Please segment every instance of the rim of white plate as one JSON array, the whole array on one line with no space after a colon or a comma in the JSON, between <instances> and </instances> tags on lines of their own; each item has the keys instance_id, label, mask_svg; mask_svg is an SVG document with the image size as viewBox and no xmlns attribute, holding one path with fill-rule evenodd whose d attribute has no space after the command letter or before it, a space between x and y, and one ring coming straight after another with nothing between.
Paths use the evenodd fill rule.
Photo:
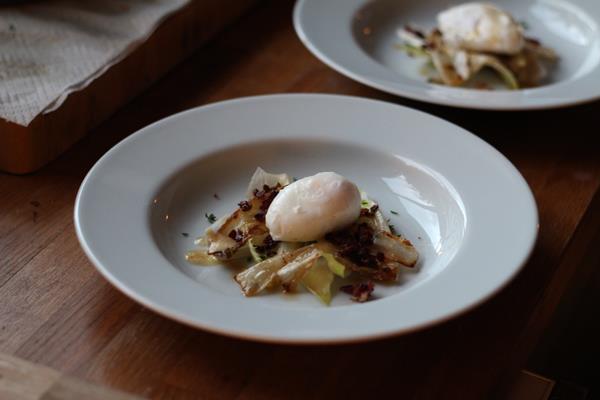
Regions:
<instances>
[{"instance_id":1,"label":"rim of white plate","mask_svg":"<svg viewBox=\"0 0 600 400\"><path fill-rule=\"evenodd\" d=\"M284 94L241 98L212 104L185 111L156 122L122 140L98 160L86 176L77 194L74 211L76 233L83 249L96 268L111 284L131 298L162 315L194 327L228 336L259 341L293 344L328 344L357 342L382 338L418 330L447 320L480 305L504 287L519 271L528 259L535 245L538 227L538 218L535 200L523 177L507 159L484 141L460 127L420 111L379 101L347 96L312 94ZM461 169L446 161L440 161L449 168L443 175L456 187L467 206L468 226L471 230L471 250L467 247L451 261L452 271L444 271L428 282L429 288L410 291L372 302L334 309L283 311L252 303L243 298L232 299L201 291L198 284L175 269L159 252L148 231L147 211L132 208L145 198L149 205L152 193L175 171L193 161L222 147L241 144L226 137L216 138L202 150L190 149L185 143L192 135L183 128L191 122L201 120L206 124L231 125L230 113L234 112L247 130L252 131L248 124L266 124L257 114L285 119L285 124L307 123L306 116L326 110L308 123L315 126L340 123L333 114L343 111L347 121L370 114L403 119L406 124L411 117L415 132L424 127L421 136L462 144L461 162L482 161L476 168L479 172L501 171L490 190L496 188L505 197L491 208L504 202L520 205L510 215L500 217L477 199L481 192L474 185L465 191L460 188L474 178L456 175ZM493 240L481 236L494 233L484 226L488 219L511 229L510 222L523 227L504 241L513 252L498 252L500 260L480 252L494 251ZM158 143L167 144L183 154L180 160L156 160L153 147ZM272 139L291 134L284 131L271 132L271 126L259 133L252 132L245 139ZM122 176L115 184L114 171L126 174L137 169L148 176L131 187L131 176ZM494 267L487 271L466 268L464 263L484 261ZM440 288L450 293L442 303L433 301L430 295ZM460 276L478 280L476 286L456 287ZM144 268L127 262L141 255L146 258ZM417 310L408 308L402 302L407 299L417 301ZM364 144L370 140L354 135L351 139L338 137L343 142L357 139ZM194 305L182 300L186 293L198 301ZM163 285L167 282L178 290L170 295ZM204 301L219 304L218 312L205 305ZM304 318L310 326L297 326L296 318ZM403 310L408 312L393 320L386 318ZM285 327L277 324L265 329L274 319L280 319ZM107 187L116 188L115 192L99 196ZM485 177L475 178L475 184L486 184ZM235 312L237 320L222 318ZM436 129L446 129L444 135L433 133ZM175 133L179 136L177 141L170 140ZM97 238L108 239L108 243L101 243ZM416 141L416 133L407 133ZM356 321L363 321L364 325L356 326ZM154 280L146 279L151 272ZM134 234L141 237L136 243Z\"/></svg>"}]
</instances>

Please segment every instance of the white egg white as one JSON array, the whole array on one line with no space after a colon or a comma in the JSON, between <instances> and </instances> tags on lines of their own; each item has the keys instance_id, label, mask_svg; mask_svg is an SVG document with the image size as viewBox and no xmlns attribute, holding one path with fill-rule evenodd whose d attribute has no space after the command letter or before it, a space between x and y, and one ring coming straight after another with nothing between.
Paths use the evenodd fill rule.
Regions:
<instances>
[{"instance_id":1,"label":"white egg white","mask_svg":"<svg viewBox=\"0 0 600 400\"><path fill-rule=\"evenodd\" d=\"M444 40L448 45L467 50L503 54L518 54L523 48L525 43L522 26L513 19L511 15L491 4L485 3L467 3L447 9L437 16L438 27L442 33Z\"/></svg>"},{"instance_id":2,"label":"white egg white","mask_svg":"<svg viewBox=\"0 0 600 400\"><path fill-rule=\"evenodd\" d=\"M306 177L292 183L281 190L270 205L266 215L266 224L273 239L282 241L299 242L305 242L319 239L328 233L352 224L360 216L361 200L360 192L354 183L334 172L322 172L312 176Z\"/></svg>"}]
</instances>

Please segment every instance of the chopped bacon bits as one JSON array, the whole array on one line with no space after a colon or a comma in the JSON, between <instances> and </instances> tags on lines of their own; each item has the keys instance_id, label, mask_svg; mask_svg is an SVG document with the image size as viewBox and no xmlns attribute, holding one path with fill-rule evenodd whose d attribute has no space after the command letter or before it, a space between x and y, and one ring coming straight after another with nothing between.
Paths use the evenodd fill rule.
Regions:
<instances>
[{"instance_id":1,"label":"chopped bacon bits","mask_svg":"<svg viewBox=\"0 0 600 400\"><path fill-rule=\"evenodd\" d=\"M270 236L272 235L267 235L263 241L262 245L259 245L255 247L258 252L264 254L268 257L273 257L276 253L276 249L277 245L281 242L275 240Z\"/></svg>"},{"instance_id":2,"label":"chopped bacon bits","mask_svg":"<svg viewBox=\"0 0 600 400\"><path fill-rule=\"evenodd\" d=\"M263 211L267 211L274 198L275 198L278 193L278 191L271 191L265 195L261 204L260 209Z\"/></svg>"},{"instance_id":3,"label":"chopped bacon bits","mask_svg":"<svg viewBox=\"0 0 600 400\"><path fill-rule=\"evenodd\" d=\"M250 203L248 201L244 200L240 202L239 201L238 205L241 211L245 211L243 212L249 211L252 207Z\"/></svg>"},{"instance_id":4,"label":"chopped bacon bits","mask_svg":"<svg viewBox=\"0 0 600 400\"><path fill-rule=\"evenodd\" d=\"M258 212L258 213L254 215L254 219L260 222L264 222L265 220L265 213L263 212Z\"/></svg>"},{"instance_id":5,"label":"chopped bacon bits","mask_svg":"<svg viewBox=\"0 0 600 400\"><path fill-rule=\"evenodd\" d=\"M357 265L372 268L378 268L380 262L377 256L370 253L370 248L373 244L373 237L374 233L371 227L366 222L358 225L355 229L345 230L332 233L326 235L325 239L338 247L339 255L350 260Z\"/></svg>"},{"instance_id":6,"label":"chopped bacon bits","mask_svg":"<svg viewBox=\"0 0 600 400\"><path fill-rule=\"evenodd\" d=\"M244 235L241 230L237 229L238 230L234 229L228 235L229 237L237 242L239 242L243 241L244 237Z\"/></svg>"},{"instance_id":7,"label":"chopped bacon bits","mask_svg":"<svg viewBox=\"0 0 600 400\"><path fill-rule=\"evenodd\" d=\"M360 215L362 217L373 217L376 212L378 211L379 207L376 203L368 209L364 208L361 208Z\"/></svg>"},{"instance_id":8,"label":"chopped bacon bits","mask_svg":"<svg viewBox=\"0 0 600 400\"><path fill-rule=\"evenodd\" d=\"M265 214L273 200L278 194L281 187L280 184L272 188L266 185L264 185L262 190L254 189L253 194L257 199L261 200L260 209ZM260 221L265 221L260 219L255 216L255 220L256 219ZM241 208L241 202L240 205Z\"/></svg>"},{"instance_id":9,"label":"chopped bacon bits","mask_svg":"<svg viewBox=\"0 0 600 400\"><path fill-rule=\"evenodd\" d=\"M253 193L255 197L260 198L261 198L267 193L276 188L270 188L268 185L264 184L262 190L256 189L254 189Z\"/></svg>"},{"instance_id":10,"label":"chopped bacon bits","mask_svg":"<svg viewBox=\"0 0 600 400\"><path fill-rule=\"evenodd\" d=\"M273 239L271 235L267 235L263 241L263 246L270 248L271 248L277 245L280 242L273 240Z\"/></svg>"},{"instance_id":11,"label":"chopped bacon bits","mask_svg":"<svg viewBox=\"0 0 600 400\"><path fill-rule=\"evenodd\" d=\"M374 289L374 284L370 281L367 282L363 282L350 285L341 286L340 290L351 295L351 300L358 302L365 302L369 300Z\"/></svg>"},{"instance_id":12,"label":"chopped bacon bits","mask_svg":"<svg viewBox=\"0 0 600 400\"><path fill-rule=\"evenodd\" d=\"M384 267L377 271L373 276L373 278L378 280L385 281L395 281L397 278L398 271L395 269L391 268L387 266L384 266Z\"/></svg>"}]
</instances>

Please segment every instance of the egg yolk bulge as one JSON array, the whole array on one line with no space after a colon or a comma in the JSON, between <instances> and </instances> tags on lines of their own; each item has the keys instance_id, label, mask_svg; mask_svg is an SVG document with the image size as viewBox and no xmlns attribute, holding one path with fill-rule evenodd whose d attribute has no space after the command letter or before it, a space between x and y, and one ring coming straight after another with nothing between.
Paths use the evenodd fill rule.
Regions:
<instances>
[{"instance_id":1,"label":"egg yolk bulge","mask_svg":"<svg viewBox=\"0 0 600 400\"><path fill-rule=\"evenodd\" d=\"M266 215L266 224L274 240L294 242L304 242L316 240L333 231L341 229L353 223L360 216L361 202L360 193L356 185L339 174L332 172L322 172L315 175L300 179L283 188L278 194L270 205Z\"/></svg>"}]
</instances>

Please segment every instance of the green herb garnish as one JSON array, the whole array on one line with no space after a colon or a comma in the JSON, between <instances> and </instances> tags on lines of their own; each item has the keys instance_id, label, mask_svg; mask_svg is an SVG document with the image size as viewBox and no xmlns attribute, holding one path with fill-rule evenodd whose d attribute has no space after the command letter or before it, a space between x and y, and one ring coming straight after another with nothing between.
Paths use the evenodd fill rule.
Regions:
<instances>
[{"instance_id":1,"label":"green herb garnish","mask_svg":"<svg viewBox=\"0 0 600 400\"><path fill-rule=\"evenodd\" d=\"M207 222L211 223L211 224L215 222L217 218L216 217L213 213L207 214L205 212L205 218L209 221Z\"/></svg>"},{"instance_id":2,"label":"green herb garnish","mask_svg":"<svg viewBox=\"0 0 600 400\"><path fill-rule=\"evenodd\" d=\"M182 234L181 232L182 236L187 237L189 237L189 234L186 232L182 232Z\"/></svg>"},{"instance_id":3,"label":"green herb garnish","mask_svg":"<svg viewBox=\"0 0 600 400\"><path fill-rule=\"evenodd\" d=\"M398 212L397 212L393 210L389 211L394 215L398 215Z\"/></svg>"}]
</instances>

